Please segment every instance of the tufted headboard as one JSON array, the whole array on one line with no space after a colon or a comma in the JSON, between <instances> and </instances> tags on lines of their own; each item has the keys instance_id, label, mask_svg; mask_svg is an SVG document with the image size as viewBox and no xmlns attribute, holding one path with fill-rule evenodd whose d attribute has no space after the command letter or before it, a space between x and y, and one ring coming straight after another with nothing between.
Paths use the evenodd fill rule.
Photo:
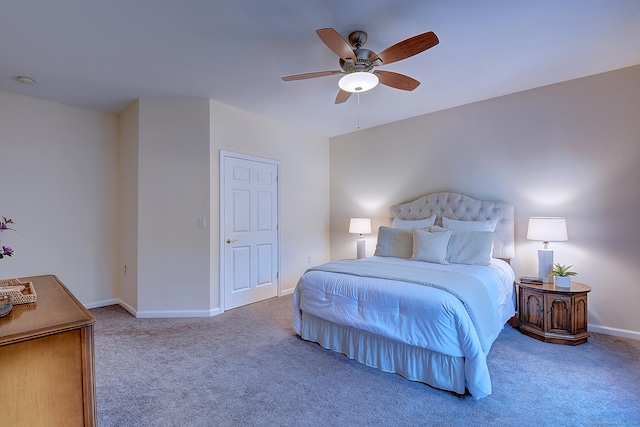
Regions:
<instances>
[{"instance_id":1,"label":"tufted headboard","mask_svg":"<svg viewBox=\"0 0 640 427\"><path fill-rule=\"evenodd\" d=\"M403 220L413 220L424 219L436 214L436 225L442 225L442 217L459 220L471 221L498 220L495 231L493 256L496 258L511 259L515 257L514 236L514 210L513 206L504 202L482 201L457 193L442 192L426 195L412 202L396 205L390 208L391 218L397 218Z\"/></svg>"}]
</instances>

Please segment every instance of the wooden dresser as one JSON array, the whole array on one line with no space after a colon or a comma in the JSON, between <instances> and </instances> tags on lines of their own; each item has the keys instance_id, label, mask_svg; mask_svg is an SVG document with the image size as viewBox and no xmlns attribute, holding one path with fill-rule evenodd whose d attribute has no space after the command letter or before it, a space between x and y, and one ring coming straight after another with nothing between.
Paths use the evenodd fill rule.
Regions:
<instances>
[{"instance_id":1,"label":"wooden dresser","mask_svg":"<svg viewBox=\"0 0 640 427\"><path fill-rule=\"evenodd\" d=\"M55 275L20 278L20 280L33 282L37 296L36 303L15 306L8 316L0 319L0 395L3 409L0 414L0 424L13 427L26 426L32 427L39 426L95 426L97 422L96 415L94 343L93 326L95 319L59 280Z\"/></svg>"}]
</instances>

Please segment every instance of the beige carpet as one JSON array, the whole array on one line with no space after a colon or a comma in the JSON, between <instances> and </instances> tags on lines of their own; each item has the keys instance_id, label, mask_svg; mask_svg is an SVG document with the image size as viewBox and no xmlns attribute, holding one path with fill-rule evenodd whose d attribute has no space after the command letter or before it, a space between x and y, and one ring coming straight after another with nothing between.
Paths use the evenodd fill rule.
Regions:
<instances>
[{"instance_id":1,"label":"beige carpet","mask_svg":"<svg viewBox=\"0 0 640 427\"><path fill-rule=\"evenodd\" d=\"M99 426L469 426L565 426L640 425L640 342L594 333L586 344L574 347L543 343L525 336L507 326L496 341L488 358L494 394L481 400L458 396L364 366L345 357L298 338L292 330L292 296L285 296L229 311L216 317L195 319L135 319L118 305L90 310L96 318L95 337Z\"/></svg>"}]
</instances>

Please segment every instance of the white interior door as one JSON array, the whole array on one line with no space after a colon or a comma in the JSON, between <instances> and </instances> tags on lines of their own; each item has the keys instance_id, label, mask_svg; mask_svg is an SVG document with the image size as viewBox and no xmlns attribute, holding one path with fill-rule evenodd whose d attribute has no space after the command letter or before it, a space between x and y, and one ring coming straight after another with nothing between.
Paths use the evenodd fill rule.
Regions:
<instances>
[{"instance_id":1,"label":"white interior door","mask_svg":"<svg viewBox=\"0 0 640 427\"><path fill-rule=\"evenodd\" d=\"M222 255L224 306L225 310L277 296L278 292L279 243L278 228L278 163L267 159L261 159L221 152L222 161L223 185L221 209Z\"/></svg>"}]
</instances>

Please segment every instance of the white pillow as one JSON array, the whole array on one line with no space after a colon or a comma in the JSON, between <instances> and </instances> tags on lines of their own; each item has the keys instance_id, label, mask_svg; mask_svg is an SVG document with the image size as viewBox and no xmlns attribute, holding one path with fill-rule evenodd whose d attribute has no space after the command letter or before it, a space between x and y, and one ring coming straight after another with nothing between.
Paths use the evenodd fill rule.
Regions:
<instances>
[{"instance_id":1,"label":"white pillow","mask_svg":"<svg viewBox=\"0 0 640 427\"><path fill-rule=\"evenodd\" d=\"M487 231L466 231L454 230L450 239L447 251L447 259L450 263L474 265L490 265L493 248L494 233Z\"/></svg>"},{"instance_id":2,"label":"white pillow","mask_svg":"<svg viewBox=\"0 0 640 427\"><path fill-rule=\"evenodd\" d=\"M376 256L391 257L396 257L408 259L412 256L413 246L413 240L412 231L409 229L395 229L383 226L380 226L378 232L377 243L374 255Z\"/></svg>"},{"instance_id":3,"label":"white pillow","mask_svg":"<svg viewBox=\"0 0 640 427\"><path fill-rule=\"evenodd\" d=\"M435 225L436 215L431 216L431 217L419 220L403 220L396 218L393 219L392 224L392 228L401 228L405 229L420 228L424 228Z\"/></svg>"},{"instance_id":4,"label":"white pillow","mask_svg":"<svg viewBox=\"0 0 640 427\"><path fill-rule=\"evenodd\" d=\"M412 229L413 237L413 252L411 258L411 260L428 262L448 265L449 263L446 258L448 245L453 232L452 230L441 232L429 232L416 228Z\"/></svg>"},{"instance_id":5,"label":"white pillow","mask_svg":"<svg viewBox=\"0 0 640 427\"><path fill-rule=\"evenodd\" d=\"M443 227L447 229L465 231L487 231L494 232L497 224L497 219L492 220L480 221L461 221L443 217L442 219Z\"/></svg>"}]
</instances>

